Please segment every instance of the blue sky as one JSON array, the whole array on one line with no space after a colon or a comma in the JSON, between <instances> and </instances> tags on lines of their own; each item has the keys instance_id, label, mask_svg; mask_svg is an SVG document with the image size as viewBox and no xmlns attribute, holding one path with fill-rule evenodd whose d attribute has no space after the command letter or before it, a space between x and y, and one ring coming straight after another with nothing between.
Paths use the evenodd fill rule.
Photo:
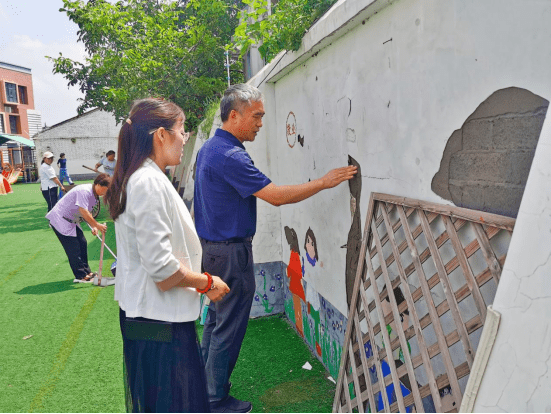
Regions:
<instances>
[{"instance_id":1,"label":"blue sky","mask_svg":"<svg viewBox=\"0 0 551 414\"><path fill-rule=\"evenodd\" d=\"M77 26L69 20L66 14L58 11L63 5L62 0L0 0L0 61L31 68L33 77L33 87L35 98L35 108L41 112L42 122L49 126L75 116L78 100L82 95L75 86L68 90L67 81L60 75L52 74L53 65L44 56L57 57L59 53L76 60L82 60L84 56L84 48L77 40Z\"/></svg>"}]
</instances>

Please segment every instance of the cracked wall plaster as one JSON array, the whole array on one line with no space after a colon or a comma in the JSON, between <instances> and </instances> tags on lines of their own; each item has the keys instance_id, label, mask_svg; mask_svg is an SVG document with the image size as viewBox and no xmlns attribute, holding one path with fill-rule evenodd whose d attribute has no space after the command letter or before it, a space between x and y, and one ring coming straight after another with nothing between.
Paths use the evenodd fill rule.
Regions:
<instances>
[{"instance_id":1,"label":"cracked wall plaster","mask_svg":"<svg viewBox=\"0 0 551 414\"><path fill-rule=\"evenodd\" d=\"M431 188L435 193L459 206L512 217L516 217L532 161L549 103L548 101L524 89L512 87L496 91L477 108L467 119L461 129L454 131L447 142L438 171L433 178Z\"/></svg>"}]
</instances>

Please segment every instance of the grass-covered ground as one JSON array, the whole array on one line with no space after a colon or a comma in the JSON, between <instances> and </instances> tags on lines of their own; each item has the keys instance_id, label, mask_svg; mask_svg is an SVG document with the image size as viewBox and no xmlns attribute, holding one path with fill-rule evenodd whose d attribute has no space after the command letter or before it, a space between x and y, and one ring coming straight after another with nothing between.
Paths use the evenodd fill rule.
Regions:
<instances>
[{"instance_id":1,"label":"grass-covered ground","mask_svg":"<svg viewBox=\"0 0 551 414\"><path fill-rule=\"evenodd\" d=\"M101 288L88 284L72 284L73 276L63 249L44 217L47 208L38 184L15 184L13 194L0 196L0 325L0 412L125 412L122 378L122 344L118 322L118 305L113 299L114 286ZM250 321L240 357L232 377L232 396L253 402L253 412L330 412L335 388L327 378L328 374L283 317L275 316ZM87 226L83 226L89 245L89 257L92 270L98 270L100 241L92 236ZM114 226L103 205L97 221L109 223L106 242L116 254ZM111 255L105 249L103 274L110 276ZM310 372L301 368L307 360L314 367Z\"/></svg>"}]
</instances>

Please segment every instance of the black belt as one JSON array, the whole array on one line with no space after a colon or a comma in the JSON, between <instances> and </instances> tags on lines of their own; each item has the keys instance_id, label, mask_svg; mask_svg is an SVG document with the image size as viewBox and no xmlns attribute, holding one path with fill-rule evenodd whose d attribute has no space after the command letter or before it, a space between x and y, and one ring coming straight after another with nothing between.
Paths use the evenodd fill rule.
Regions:
<instances>
[{"instance_id":1,"label":"black belt","mask_svg":"<svg viewBox=\"0 0 551 414\"><path fill-rule=\"evenodd\" d=\"M73 220L70 219L63 216L61 217L68 222L73 224L77 224L77 221Z\"/></svg>"},{"instance_id":2,"label":"black belt","mask_svg":"<svg viewBox=\"0 0 551 414\"><path fill-rule=\"evenodd\" d=\"M213 241L207 240L203 238L199 238L204 242L210 244L224 244L237 243L252 242L253 238L253 236L248 236L250 237L242 238L233 238L222 241Z\"/></svg>"}]
</instances>

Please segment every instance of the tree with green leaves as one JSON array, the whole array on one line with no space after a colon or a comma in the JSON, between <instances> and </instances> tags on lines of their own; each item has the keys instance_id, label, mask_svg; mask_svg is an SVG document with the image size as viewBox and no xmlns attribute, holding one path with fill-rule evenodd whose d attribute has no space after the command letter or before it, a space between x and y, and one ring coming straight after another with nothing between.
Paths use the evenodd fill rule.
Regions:
<instances>
[{"instance_id":1,"label":"tree with green leaves","mask_svg":"<svg viewBox=\"0 0 551 414\"><path fill-rule=\"evenodd\" d=\"M315 21L321 17L337 0L284 0L274 1L269 14L268 10L269 6L267 0L242 0L248 6L241 11L240 23L235 31L234 46L241 51L241 57L254 44L260 45L259 51L263 59L268 62L282 50L288 50L295 51L299 49L303 36Z\"/></svg>"},{"instance_id":2,"label":"tree with green leaves","mask_svg":"<svg viewBox=\"0 0 551 414\"><path fill-rule=\"evenodd\" d=\"M225 60L225 53L231 43L231 37L238 24L239 12L243 6L240 0L122 0L113 5L105 0L63 0L64 7L59 10L66 13L71 21L79 25L78 40L83 43L88 56L82 63L60 55L56 58L48 57L54 64L53 72L61 74L68 80L69 86L78 86L85 96L78 108L79 114L96 107L113 113L119 121L127 117L131 101L149 96L163 97L174 102L183 108L187 116L186 127L192 131L200 123L209 104L220 97L227 86ZM241 60L231 63L232 83L243 82Z\"/></svg>"}]
</instances>

